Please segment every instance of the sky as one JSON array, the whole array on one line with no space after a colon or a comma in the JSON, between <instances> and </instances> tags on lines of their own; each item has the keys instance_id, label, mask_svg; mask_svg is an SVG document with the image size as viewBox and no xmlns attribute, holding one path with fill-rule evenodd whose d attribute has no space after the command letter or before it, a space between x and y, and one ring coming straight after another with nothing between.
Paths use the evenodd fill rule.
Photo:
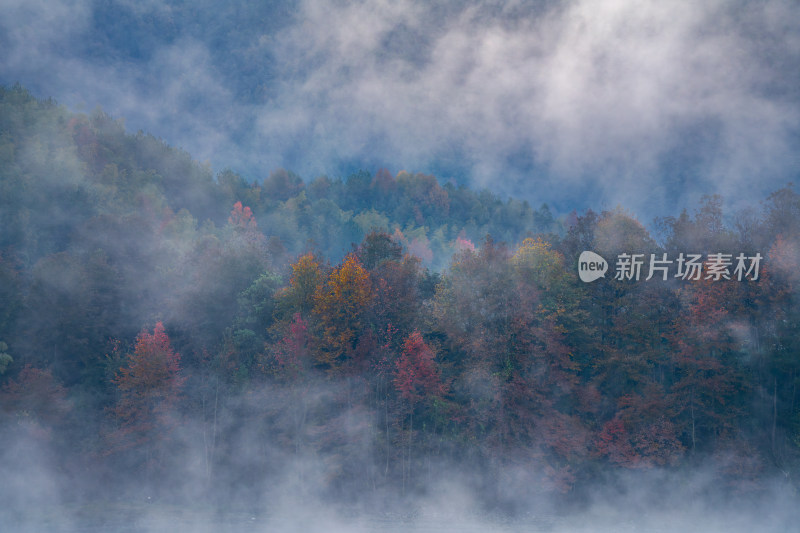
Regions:
<instances>
[{"instance_id":1,"label":"sky","mask_svg":"<svg viewBox=\"0 0 800 533\"><path fill-rule=\"evenodd\" d=\"M42 98L52 97L71 109L90 112L99 106L110 115L123 118L129 131L143 130L185 150L217 171L228 167L255 181L282 167L310 180L322 175L339 178L359 169L421 172L530 201L535 207L545 201L558 211L623 207L646 222L656 215L676 215L681 208L693 208L702 194L722 194L732 211L757 200L800 176L800 4L791 0L734 1L722 0L424 1L356 1L320 0L239 2L132 0L1 0L0 11L0 84L21 83Z\"/></svg>"}]
</instances>

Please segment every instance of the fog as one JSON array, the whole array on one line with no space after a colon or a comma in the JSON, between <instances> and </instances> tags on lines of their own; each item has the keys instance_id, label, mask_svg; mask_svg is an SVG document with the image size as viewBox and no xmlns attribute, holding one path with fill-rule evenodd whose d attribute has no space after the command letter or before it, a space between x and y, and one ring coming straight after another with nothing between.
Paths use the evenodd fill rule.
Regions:
<instances>
[{"instance_id":1,"label":"fog","mask_svg":"<svg viewBox=\"0 0 800 533\"><path fill-rule=\"evenodd\" d=\"M575 532L782 532L797 529L800 452L800 291L800 196L790 184L800 176L800 9L792 0L675 2L649 0L490 2L303 0L288 2L6 0L0 3L0 532L371 532L398 531ZM761 280L631 282L613 278L615 253L763 255ZM606 277L583 284L575 271L579 253L593 250L611 265Z\"/></svg>"},{"instance_id":2,"label":"fog","mask_svg":"<svg viewBox=\"0 0 800 533\"><path fill-rule=\"evenodd\" d=\"M322 174L340 176L361 168L420 171L531 200L536 205L545 200L564 213L592 198L608 209L621 204L638 215L667 214L695 203L702 194L719 193L735 208L796 178L798 173L800 38L798 6L793 2L645 2L626 0L596 2L343 2L320 0L228 7L205 1L194 8L181 2L107 3L55 0L38 2L6 2L1 6L4 54L0 61L0 82L21 82L41 96L52 96L73 108L101 105L107 112L188 151L217 170L230 166L252 180L263 179L273 168L285 167L310 180Z\"/></svg>"},{"instance_id":3,"label":"fog","mask_svg":"<svg viewBox=\"0 0 800 533\"><path fill-rule=\"evenodd\" d=\"M281 413L287 393L303 399L303 408L313 412L331 399L338 385L328 382L311 392L267 389L232 399L220 414L218 431L234 437L228 439L229 462L217 472L209 470L208 421L186 420L170 442L171 451L163 466L148 473L104 472L95 466L77 464L54 445L44 447L33 428L21 426L3 436L0 463L3 531L16 533L46 531L70 533L104 531L140 533L179 532L400 532L467 531L506 532L538 531L559 533L636 531L641 532L783 532L792 530L800 517L795 490L786 478L760 479L757 490L740 492L721 485L720 471L729 467L722 458L679 469L652 469L606 472L593 483L579 488L579 498L565 499L548 488L536 466L504 467L490 476L468 461L453 463L422 457L412 459L426 465L423 482L407 492L370 486L368 475L372 439L358 419L365 413L344 413L349 422L339 427L347 439L364 443L357 453L363 478L353 481L362 486L332 486L332 470L340 467L341 456L306 450L302 444L288 448L267 433L291 422L293 407ZM314 438L313 422L293 436L300 441ZM247 409L259 409L261 417L244 416Z\"/></svg>"}]
</instances>

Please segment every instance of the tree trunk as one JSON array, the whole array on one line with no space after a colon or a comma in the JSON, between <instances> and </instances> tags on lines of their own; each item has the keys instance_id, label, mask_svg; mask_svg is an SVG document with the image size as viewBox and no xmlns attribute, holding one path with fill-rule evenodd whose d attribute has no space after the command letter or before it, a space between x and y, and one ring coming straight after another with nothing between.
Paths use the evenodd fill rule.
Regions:
<instances>
[{"instance_id":1,"label":"tree trunk","mask_svg":"<svg viewBox=\"0 0 800 533\"><path fill-rule=\"evenodd\" d=\"M695 421L694 398L694 388L692 388L690 399L691 426L692 450L692 454L694 454L696 450L696 430Z\"/></svg>"},{"instance_id":2,"label":"tree trunk","mask_svg":"<svg viewBox=\"0 0 800 533\"><path fill-rule=\"evenodd\" d=\"M773 416L771 436L773 456L776 454L776 437L777 415L777 378L773 376Z\"/></svg>"}]
</instances>

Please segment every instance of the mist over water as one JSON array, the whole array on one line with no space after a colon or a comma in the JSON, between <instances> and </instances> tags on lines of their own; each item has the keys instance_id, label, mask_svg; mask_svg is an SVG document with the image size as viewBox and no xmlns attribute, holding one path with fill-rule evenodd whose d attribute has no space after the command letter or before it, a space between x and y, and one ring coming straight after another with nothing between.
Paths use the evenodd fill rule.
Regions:
<instances>
[{"instance_id":1,"label":"mist over water","mask_svg":"<svg viewBox=\"0 0 800 533\"><path fill-rule=\"evenodd\" d=\"M796 487L787 474L754 479L753 486L726 484L725 470L741 467L741 458L733 457L691 462L680 468L608 469L564 497L541 474L546 465L535 462L489 470L476 462L418 455L408 460L417 465L417 479L403 492L396 486L376 483L374 438L365 419L373 414L344 409L333 435L320 435L322 422L310 415L299 424L298 412L326 411L330 402L353 384L324 380L298 389L277 385L229 397L214 420L184 419L169 440L169 448L157 467L125 471L125 463L93 455L82 458L58 448L64 443L44 441L35 422L5 426L0 444L1 522L4 531L15 533L52 532L175 533L348 532L540 532L563 533L636 531L668 533L687 531L730 533L791 531L800 518ZM315 438L343 438L357 445L350 462L311 444ZM225 435L224 452L212 449L213 430ZM342 466L355 470L342 485ZM224 454L226 462L213 465L214 454Z\"/></svg>"},{"instance_id":2,"label":"mist over water","mask_svg":"<svg viewBox=\"0 0 800 533\"><path fill-rule=\"evenodd\" d=\"M110 483L66 470L59 457L29 440L5 441L2 458L3 505L0 516L3 531L22 533L47 531L57 533L100 532L126 533L197 532L260 533L270 531L293 532L497 532L664 532L783 532L793 530L800 516L796 493L784 479L763 480L760 491L740 495L719 486L714 464L705 463L695 469L618 472L583 488L580 502L565 503L533 487L495 487L494 491L503 492L503 502L489 503L495 495L484 494L487 484L469 463L434 464L426 484L412 495L391 491L366 492L346 498L322 493L326 482L326 457L288 457L278 452L264 452L271 444L255 443L250 435L236 447L240 464L263 464L266 454L273 472L268 478L249 485L246 472L208 483L197 441L180 443L180 455L169 459L170 469L154 472L146 483ZM505 472L506 481L514 485L514 478L531 479L530 472Z\"/></svg>"}]
</instances>

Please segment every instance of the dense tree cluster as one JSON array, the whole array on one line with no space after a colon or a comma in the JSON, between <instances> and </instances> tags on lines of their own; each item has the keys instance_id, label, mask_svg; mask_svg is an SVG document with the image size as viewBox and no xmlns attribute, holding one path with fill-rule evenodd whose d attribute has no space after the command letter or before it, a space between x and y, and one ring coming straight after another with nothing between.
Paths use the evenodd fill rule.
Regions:
<instances>
[{"instance_id":1,"label":"dense tree cluster","mask_svg":"<svg viewBox=\"0 0 800 533\"><path fill-rule=\"evenodd\" d=\"M123 125L100 112L81 116L15 87L0 92L0 447L21 434L57 451L65 464L82 465L117 480L172 470L184 449L200 450L205 489L242 483L257 492L267 486L281 463L322 457L323 480L300 474L300 481L331 495L392 489L415 491L431 480L437 463L458 462L478 471L489 494L574 493L608 469L680 468L715 458L716 474L733 490L752 490L777 470L792 478L800 457L800 298L800 195L789 185L726 224L719 197L706 197L695 212L656 221L657 236L621 209L572 216L558 223L546 209L447 184L422 174L359 173L344 180L321 177L307 183L283 169L254 184L227 170L218 175L150 135L125 133ZM613 272L591 284L578 280L577 257L586 249L611 259L622 254L763 254L758 280L614 279Z\"/></svg>"}]
</instances>

